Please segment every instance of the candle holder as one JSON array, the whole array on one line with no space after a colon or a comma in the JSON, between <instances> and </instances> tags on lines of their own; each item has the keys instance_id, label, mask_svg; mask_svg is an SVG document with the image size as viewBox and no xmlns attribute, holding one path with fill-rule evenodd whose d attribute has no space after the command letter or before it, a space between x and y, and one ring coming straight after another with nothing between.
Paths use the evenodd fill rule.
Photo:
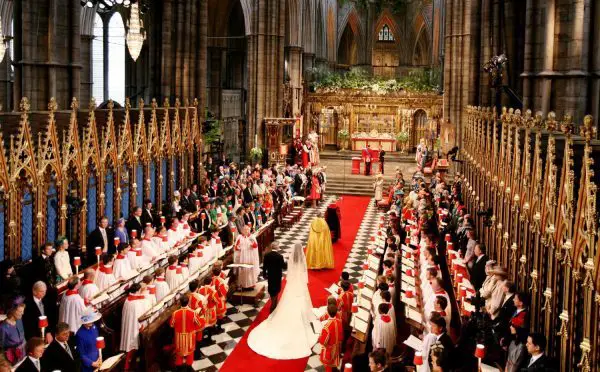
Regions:
<instances>
[{"instance_id":1,"label":"candle holder","mask_svg":"<svg viewBox=\"0 0 600 372\"><path fill-rule=\"evenodd\" d=\"M38 327L39 327L41 331L41 335L42 339L45 339L45 328L49 325L47 316L39 316L38 321Z\"/></svg>"},{"instance_id":2,"label":"candle holder","mask_svg":"<svg viewBox=\"0 0 600 372\"><path fill-rule=\"evenodd\" d=\"M96 347L97 347L99 352L100 360L102 360L102 351L105 347L105 342L104 337L97 337L96 340Z\"/></svg>"},{"instance_id":3,"label":"candle holder","mask_svg":"<svg viewBox=\"0 0 600 372\"><path fill-rule=\"evenodd\" d=\"M78 275L79 271L79 267L81 264L81 260L79 256L75 256L77 257L74 257L74 265L76 269L76 275Z\"/></svg>"}]
</instances>

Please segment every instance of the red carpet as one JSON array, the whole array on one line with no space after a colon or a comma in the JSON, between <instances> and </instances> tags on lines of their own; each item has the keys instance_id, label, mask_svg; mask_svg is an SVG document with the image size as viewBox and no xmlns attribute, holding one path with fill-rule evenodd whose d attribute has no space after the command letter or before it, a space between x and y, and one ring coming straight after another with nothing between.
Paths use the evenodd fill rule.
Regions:
<instances>
[{"instance_id":1,"label":"red carpet","mask_svg":"<svg viewBox=\"0 0 600 372\"><path fill-rule=\"evenodd\" d=\"M342 201L338 202L342 219L342 238L333 245L335 262L335 268L331 270L325 270L321 271L309 270L309 290L314 308L326 304L328 293L325 289L338 280L345 265L369 202L371 197L344 196ZM249 332L261 322L268 317L269 313L270 302L267 302L254 321L223 365L220 371L226 372L235 371L274 371L299 372L304 371L307 364L308 358L289 360L274 360L258 355L248 347L247 338Z\"/></svg>"}]
</instances>

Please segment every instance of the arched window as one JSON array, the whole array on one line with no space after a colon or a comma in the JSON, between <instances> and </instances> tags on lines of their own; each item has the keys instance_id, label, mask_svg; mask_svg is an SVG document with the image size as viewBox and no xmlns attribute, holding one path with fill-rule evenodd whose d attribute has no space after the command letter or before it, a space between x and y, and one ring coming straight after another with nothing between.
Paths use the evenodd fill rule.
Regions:
<instances>
[{"instance_id":1,"label":"arched window","mask_svg":"<svg viewBox=\"0 0 600 372\"><path fill-rule=\"evenodd\" d=\"M95 99L97 103L103 102L105 100L104 93L104 30L102 18L96 13L95 15L93 33L94 38L92 42L92 83L93 81L92 95Z\"/></svg>"},{"instance_id":2,"label":"arched window","mask_svg":"<svg viewBox=\"0 0 600 372\"><path fill-rule=\"evenodd\" d=\"M109 99L124 105L125 97L125 27L121 16L117 11L110 16L107 25L98 13L95 14L93 33L94 37L92 44L92 79L93 83L92 94L98 104Z\"/></svg>"},{"instance_id":3,"label":"arched window","mask_svg":"<svg viewBox=\"0 0 600 372\"><path fill-rule=\"evenodd\" d=\"M109 98L124 105L125 97L125 27L121 15L117 12L112 15L109 22L108 29L108 74L109 78L108 91Z\"/></svg>"},{"instance_id":4,"label":"arched window","mask_svg":"<svg viewBox=\"0 0 600 372\"><path fill-rule=\"evenodd\" d=\"M390 28L387 24L384 24L382 28L380 30L378 36L378 41L395 41L394 36Z\"/></svg>"}]
</instances>

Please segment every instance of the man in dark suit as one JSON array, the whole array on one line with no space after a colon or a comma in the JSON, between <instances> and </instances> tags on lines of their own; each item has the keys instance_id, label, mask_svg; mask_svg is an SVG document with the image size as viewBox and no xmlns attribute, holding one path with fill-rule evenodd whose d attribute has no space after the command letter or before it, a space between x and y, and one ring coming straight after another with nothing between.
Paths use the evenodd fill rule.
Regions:
<instances>
[{"instance_id":1,"label":"man in dark suit","mask_svg":"<svg viewBox=\"0 0 600 372\"><path fill-rule=\"evenodd\" d=\"M453 364L453 359L455 347L450 337L447 333L447 327L445 319L437 313L433 313L430 319L431 335L429 335L424 345L424 350L423 355L430 355L434 340L443 346L441 354L439 358L441 362L440 366L444 370L450 370ZM430 367L431 369L431 358L429 358ZM430 337L435 335L435 338Z\"/></svg>"},{"instance_id":2,"label":"man in dark suit","mask_svg":"<svg viewBox=\"0 0 600 372\"><path fill-rule=\"evenodd\" d=\"M509 326L510 321L512 317L516 310L516 305L515 307L514 301L516 290L516 286L511 281L506 281L503 285L504 297L504 301L494 321L494 328L499 337L504 337L508 336Z\"/></svg>"},{"instance_id":3,"label":"man in dark suit","mask_svg":"<svg viewBox=\"0 0 600 372\"><path fill-rule=\"evenodd\" d=\"M369 371L374 372L384 372L388 371L387 364L387 358L386 354L385 349L379 349L372 351L369 355Z\"/></svg>"},{"instance_id":4,"label":"man in dark suit","mask_svg":"<svg viewBox=\"0 0 600 372\"><path fill-rule=\"evenodd\" d=\"M135 206L132 211L132 213L129 219L126 223L126 227L128 232L131 233L132 230L136 230L139 237L140 236L144 230L145 224L143 224L142 217L142 208L137 206Z\"/></svg>"},{"instance_id":5,"label":"man in dark suit","mask_svg":"<svg viewBox=\"0 0 600 372\"><path fill-rule=\"evenodd\" d=\"M144 199L144 207L142 212L142 216L141 218L143 226L145 227L147 223L151 223L151 224L154 228L155 224L155 221L154 216L152 210L153 205L151 200L150 199L146 199L145 201Z\"/></svg>"},{"instance_id":6,"label":"man in dark suit","mask_svg":"<svg viewBox=\"0 0 600 372\"><path fill-rule=\"evenodd\" d=\"M55 337L54 341L49 344L44 353L41 360L43 371L55 371L59 370L63 372L76 372L80 371L80 363L76 348L69 344L70 329L68 323L60 322L56 328Z\"/></svg>"},{"instance_id":7,"label":"man in dark suit","mask_svg":"<svg viewBox=\"0 0 600 372\"><path fill-rule=\"evenodd\" d=\"M488 259L485 253L485 246L480 243L475 245L474 251L475 257L473 265L470 274L471 282L477 292L481 288L486 277L485 268L486 263Z\"/></svg>"},{"instance_id":8,"label":"man in dark suit","mask_svg":"<svg viewBox=\"0 0 600 372\"><path fill-rule=\"evenodd\" d=\"M28 340L26 346L27 356L19 366L16 370L16 372L38 372L42 371L41 363L41 359L44 353L45 349L44 340L39 337L33 337Z\"/></svg>"},{"instance_id":9,"label":"man in dark suit","mask_svg":"<svg viewBox=\"0 0 600 372\"><path fill-rule=\"evenodd\" d=\"M23 324L26 339L41 335L41 331L38 325L39 317L43 315L47 317L48 321L48 327L46 327L44 331L46 343L52 342L53 338L54 325L56 324L57 316L57 307L55 302L49 300L46 295L48 289L45 283L40 280L33 285L32 294L25 299L25 309L23 317Z\"/></svg>"},{"instance_id":10,"label":"man in dark suit","mask_svg":"<svg viewBox=\"0 0 600 372\"><path fill-rule=\"evenodd\" d=\"M254 203L252 202L244 209L246 209L246 213L244 216L244 223L247 227L249 225L251 230L254 230L256 227L256 223L257 221L254 208Z\"/></svg>"},{"instance_id":11,"label":"man in dark suit","mask_svg":"<svg viewBox=\"0 0 600 372\"><path fill-rule=\"evenodd\" d=\"M243 202L246 204L247 204L253 201L252 186L252 182L251 184L250 182L245 185L242 185L243 188L244 186L242 193Z\"/></svg>"},{"instance_id":12,"label":"man in dark suit","mask_svg":"<svg viewBox=\"0 0 600 372\"><path fill-rule=\"evenodd\" d=\"M206 202L202 202L197 221L198 227L197 226L198 232L202 232L204 236L210 237L210 229L212 222L208 208L208 204Z\"/></svg>"},{"instance_id":13,"label":"man in dark suit","mask_svg":"<svg viewBox=\"0 0 600 372\"><path fill-rule=\"evenodd\" d=\"M109 228L108 223L108 217L102 217L99 222L98 227L89 234L87 240L88 264L93 264L97 262L95 251L95 247L101 247L103 253L107 253L111 254L116 252L116 248L114 245L114 235L113 230Z\"/></svg>"},{"instance_id":14,"label":"man in dark suit","mask_svg":"<svg viewBox=\"0 0 600 372\"><path fill-rule=\"evenodd\" d=\"M40 255L33 260L32 265L32 280L27 283L30 288L36 281L42 281L50 287L56 286L56 280L57 276L53 258L52 255L53 244L48 242L49 243L45 243L41 250Z\"/></svg>"},{"instance_id":15,"label":"man in dark suit","mask_svg":"<svg viewBox=\"0 0 600 372\"><path fill-rule=\"evenodd\" d=\"M541 372L556 371L555 367L552 365L552 361L544 353L546 345L546 338L543 334L533 333L527 338L526 348L530 356L523 365L522 372Z\"/></svg>"},{"instance_id":16,"label":"man in dark suit","mask_svg":"<svg viewBox=\"0 0 600 372\"><path fill-rule=\"evenodd\" d=\"M273 242L265 249L265 253L263 257L263 276L268 280L268 290L271 302L270 313L274 311L278 303L278 296L281 289L282 275L283 270L288 267L281 254L273 250L274 248L278 248L278 243Z\"/></svg>"}]
</instances>

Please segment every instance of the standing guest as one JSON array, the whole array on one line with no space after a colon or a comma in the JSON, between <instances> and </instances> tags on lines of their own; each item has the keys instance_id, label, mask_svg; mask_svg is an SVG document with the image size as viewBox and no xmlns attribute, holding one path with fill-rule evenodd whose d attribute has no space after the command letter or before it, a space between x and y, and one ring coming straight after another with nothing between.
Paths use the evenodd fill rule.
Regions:
<instances>
[{"instance_id":1,"label":"standing guest","mask_svg":"<svg viewBox=\"0 0 600 372\"><path fill-rule=\"evenodd\" d=\"M489 306L486 306L486 310L490 316L492 320L495 320L504 301L505 292L503 288L505 283L507 280L507 273L506 269L500 267L496 267L490 272L497 277L496 284L493 288L489 304Z\"/></svg>"},{"instance_id":2,"label":"standing guest","mask_svg":"<svg viewBox=\"0 0 600 372\"><path fill-rule=\"evenodd\" d=\"M0 305L8 308L12 306L13 299L18 296L21 292L21 280L16 271L15 266L13 261L9 259L5 259L4 261L0 263L0 288L2 288L0 295L1 300Z\"/></svg>"},{"instance_id":3,"label":"standing guest","mask_svg":"<svg viewBox=\"0 0 600 372\"><path fill-rule=\"evenodd\" d=\"M52 342L53 338L52 334L56 323L56 318L57 312L56 307L56 303L52 301L46 296L47 292L47 286L43 281L38 281L33 285L32 292L32 296L27 298L25 301L25 311L23 317L23 322L26 339L40 335L40 328L38 328L38 321L40 316L47 316L49 325L45 329L45 334L44 336L46 343Z\"/></svg>"},{"instance_id":4,"label":"standing guest","mask_svg":"<svg viewBox=\"0 0 600 372\"><path fill-rule=\"evenodd\" d=\"M265 253L263 257L263 276L267 279L268 283L267 287L271 302L270 313L274 311L278 303L278 297L281 290L282 274L283 270L287 269L287 265L282 255L274 250L274 248L279 248L279 243L274 242L265 248Z\"/></svg>"},{"instance_id":5,"label":"standing guest","mask_svg":"<svg viewBox=\"0 0 600 372\"><path fill-rule=\"evenodd\" d=\"M378 316L375 318L372 333L372 343L373 349L383 348L389 354L391 354L396 344L396 329L390 315L388 314L389 310L389 305L385 303L381 303L378 308Z\"/></svg>"},{"instance_id":6,"label":"standing guest","mask_svg":"<svg viewBox=\"0 0 600 372\"><path fill-rule=\"evenodd\" d=\"M99 331L95 323L97 321L101 318L100 314L91 309L82 316L81 321L82 325L77 332L75 337L76 337L77 350L80 355L81 361L81 372L92 372L98 370L102 363L97 346L96 341L97 337L99 337Z\"/></svg>"},{"instance_id":7,"label":"standing guest","mask_svg":"<svg viewBox=\"0 0 600 372\"><path fill-rule=\"evenodd\" d=\"M496 262L493 260L491 260L486 263L485 270L486 277L479 292L481 298L485 300L486 307L490 305L491 296L496 285L497 277L491 273L492 269L493 269Z\"/></svg>"},{"instance_id":8,"label":"standing guest","mask_svg":"<svg viewBox=\"0 0 600 372\"><path fill-rule=\"evenodd\" d=\"M477 243L474 247L474 253L475 257L470 273L471 282L476 291L479 291L483 285L486 277L485 269L486 267L487 257L485 253L485 247L482 243Z\"/></svg>"},{"instance_id":9,"label":"standing guest","mask_svg":"<svg viewBox=\"0 0 600 372\"><path fill-rule=\"evenodd\" d=\"M143 226L147 226L149 222L152 226L156 225L154 223L154 216L152 212L152 209L153 205L151 200L149 199L145 199L144 202L144 207L142 213L142 222Z\"/></svg>"},{"instance_id":10,"label":"standing guest","mask_svg":"<svg viewBox=\"0 0 600 372\"><path fill-rule=\"evenodd\" d=\"M82 284L79 289L79 295L83 298L86 305L89 305L91 301L100 291L98 287L95 283L95 271L91 269L86 269L83 274L83 280Z\"/></svg>"},{"instance_id":11,"label":"standing guest","mask_svg":"<svg viewBox=\"0 0 600 372\"><path fill-rule=\"evenodd\" d=\"M52 256L53 248L52 243L47 242L49 243L45 243L41 250L41 254L33 260L32 265L32 269L34 281L33 280L32 284L38 281L43 281L48 286L53 288L56 284L56 268Z\"/></svg>"},{"instance_id":12,"label":"standing guest","mask_svg":"<svg viewBox=\"0 0 600 372\"><path fill-rule=\"evenodd\" d=\"M76 289L79 284L79 280L76 276L67 283L67 291L63 296L60 304L58 320L69 325L71 332L76 333L81 325L81 318L86 308L84 300Z\"/></svg>"},{"instance_id":13,"label":"standing guest","mask_svg":"<svg viewBox=\"0 0 600 372\"><path fill-rule=\"evenodd\" d=\"M25 334L22 320L25 309L25 305L23 302L23 297L17 299L8 311L6 315L6 319L0 324L0 347L4 355L9 362L14 365L20 361L25 357Z\"/></svg>"},{"instance_id":14,"label":"standing guest","mask_svg":"<svg viewBox=\"0 0 600 372\"><path fill-rule=\"evenodd\" d=\"M113 238L114 234L110 230L108 226L108 218L104 216L100 220L97 228L90 233L87 239L88 255L88 262L90 265L96 263L97 258L96 257L95 248L100 246L103 253L114 253L116 249L113 243Z\"/></svg>"},{"instance_id":15,"label":"standing guest","mask_svg":"<svg viewBox=\"0 0 600 372\"><path fill-rule=\"evenodd\" d=\"M321 345L321 349L319 359L327 371L335 369L340 365L341 357L341 345L343 338L343 327L341 319L337 315L338 310L336 306L330 303L327 308L327 313L329 317L325 322L317 342Z\"/></svg>"},{"instance_id":16,"label":"standing guest","mask_svg":"<svg viewBox=\"0 0 600 372\"><path fill-rule=\"evenodd\" d=\"M529 329L529 315L527 309L529 302L529 296L524 292L519 292L514 295L513 300L516 309L510 320L510 323L519 327Z\"/></svg>"},{"instance_id":17,"label":"standing guest","mask_svg":"<svg viewBox=\"0 0 600 372\"><path fill-rule=\"evenodd\" d=\"M63 322L59 322L56 328L56 336L53 342L48 345L41 359L43 370L46 371L79 372L81 369L79 356L76 348L74 348L69 344L70 330L69 324ZM80 317L78 323L82 322Z\"/></svg>"},{"instance_id":18,"label":"standing guest","mask_svg":"<svg viewBox=\"0 0 600 372\"><path fill-rule=\"evenodd\" d=\"M502 337L508 333L508 328L510 320L515 312L516 308L514 303L514 299L516 292L516 286L511 281L507 281L503 284L502 288L504 292L504 300L497 316L494 323L494 328L497 332Z\"/></svg>"},{"instance_id":19,"label":"standing guest","mask_svg":"<svg viewBox=\"0 0 600 372\"><path fill-rule=\"evenodd\" d=\"M60 236L56 241L56 248L57 250L54 255L54 264L56 268L57 278L57 282L61 282L67 279L73 275L72 269L71 267L69 254L67 250L69 245L68 241L65 236Z\"/></svg>"},{"instance_id":20,"label":"standing guest","mask_svg":"<svg viewBox=\"0 0 600 372\"><path fill-rule=\"evenodd\" d=\"M385 350L377 349L372 351L369 355L369 368L370 372L385 372L388 370L386 366L387 364L387 358Z\"/></svg>"},{"instance_id":21,"label":"standing guest","mask_svg":"<svg viewBox=\"0 0 600 372\"><path fill-rule=\"evenodd\" d=\"M142 208L138 206L134 206L133 210L132 208L132 213L129 219L126 223L126 225L127 231L131 234L132 230L136 230L137 234L141 235L143 231L144 226L145 226L142 221Z\"/></svg>"},{"instance_id":22,"label":"standing guest","mask_svg":"<svg viewBox=\"0 0 600 372\"><path fill-rule=\"evenodd\" d=\"M519 372L527 356L527 350L525 345L527 341L527 329L522 328L511 325L510 328L511 339L507 349L507 356L506 361L505 372Z\"/></svg>"},{"instance_id":23,"label":"standing guest","mask_svg":"<svg viewBox=\"0 0 600 372\"><path fill-rule=\"evenodd\" d=\"M382 147L381 144L379 148L379 152L380 170L381 174L384 174L384 164L386 152L385 151Z\"/></svg>"},{"instance_id":24,"label":"standing guest","mask_svg":"<svg viewBox=\"0 0 600 372\"><path fill-rule=\"evenodd\" d=\"M116 278L114 274L113 268L114 258L111 254L103 254L101 258L101 263L98 269L98 272L96 276L96 284L101 292L103 291L111 286L116 282Z\"/></svg>"},{"instance_id":25,"label":"standing guest","mask_svg":"<svg viewBox=\"0 0 600 372\"><path fill-rule=\"evenodd\" d=\"M45 348L45 344L43 339L39 337L33 337L28 340L26 347L27 352L27 356L15 371L16 372L38 372L42 371L41 364L41 359L44 353Z\"/></svg>"},{"instance_id":26,"label":"standing guest","mask_svg":"<svg viewBox=\"0 0 600 372\"><path fill-rule=\"evenodd\" d=\"M545 354L546 338L543 334L533 333L528 336L526 345L527 351L530 356L523 365L521 371L526 372L550 372L556 370L553 366L551 361Z\"/></svg>"},{"instance_id":27,"label":"standing guest","mask_svg":"<svg viewBox=\"0 0 600 372\"><path fill-rule=\"evenodd\" d=\"M205 324L205 319L195 312L189 306L189 297L183 296L179 299L181 308L175 311L172 315L170 321L170 325L174 330L175 334L174 341L176 358L175 365L178 367L183 364L191 366L194 360L194 353L196 346L196 333L202 330Z\"/></svg>"},{"instance_id":28,"label":"standing guest","mask_svg":"<svg viewBox=\"0 0 600 372\"><path fill-rule=\"evenodd\" d=\"M125 226L125 222L126 223L124 218L120 218L117 223L117 227L114 231L114 237L116 238L118 237L121 244L125 243L125 244L129 243L129 234Z\"/></svg>"},{"instance_id":29,"label":"standing guest","mask_svg":"<svg viewBox=\"0 0 600 372\"><path fill-rule=\"evenodd\" d=\"M255 238L250 235L250 229L246 226L242 231L242 235L239 236L234 246L234 263L239 264L247 264L252 265L252 268L238 268L238 284L244 289L254 288L258 279L259 271L259 261L258 244Z\"/></svg>"},{"instance_id":30,"label":"standing guest","mask_svg":"<svg viewBox=\"0 0 600 372\"><path fill-rule=\"evenodd\" d=\"M474 249L477 243L475 239L475 235L474 230L470 229L466 232L467 239L466 248L464 259L464 261L467 265L468 269L472 269L474 262L477 257L474 252Z\"/></svg>"},{"instance_id":31,"label":"standing guest","mask_svg":"<svg viewBox=\"0 0 600 372\"><path fill-rule=\"evenodd\" d=\"M422 354L423 358L423 364L426 365L430 363L430 358L431 350L436 343L443 345L443 355L442 359L446 362L441 366L444 370L448 370L449 366L449 361L454 353L454 345L450 337L447 333L447 326L444 318L437 314L433 314L429 320L431 332L424 338Z\"/></svg>"}]
</instances>

